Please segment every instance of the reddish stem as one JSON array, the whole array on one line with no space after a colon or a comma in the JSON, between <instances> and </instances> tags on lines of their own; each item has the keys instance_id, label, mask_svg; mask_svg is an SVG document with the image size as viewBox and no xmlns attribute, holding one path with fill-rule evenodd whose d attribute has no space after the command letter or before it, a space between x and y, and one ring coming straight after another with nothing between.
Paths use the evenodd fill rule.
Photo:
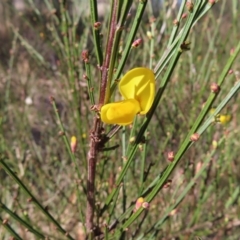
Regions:
<instances>
[{"instance_id":1,"label":"reddish stem","mask_svg":"<svg viewBox=\"0 0 240 240\"><path fill-rule=\"evenodd\" d=\"M108 73L110 62L111 57L112 53L112 49L114 40L115 32L116 34L117 18L117 0L114 1L113 12L111 20L109 35L106 49L106 53L104 62L102 68L102 76L100 90L99 104L104 104L106 90L108 78Z\"/></svg>"},{"instance_id":2,"label":"reddish stem","mask_svg":"<svg viewBox=\"0 0 240 240\"><path fill-rule=\"evenodd\" d=\"M94 227L93 219L94 219L95 199L95 178L96 164L98 152L98 148L100 140L100 122L98 118L95 118L94 123L94 129L91 134L90 144L90 148L88 154L88 166L87 187L87 201L86 222L86 227L88 232L92 231Z\"/></svg>"},{"instance_id":3,"label":"reddish stem","mask_svg":"<svg viewBox=\"0 0 240 240\"><path fill-rule=\"evenodd\" d=\"M87 188L87 198L86 221L86 228L88 233L94 232L94 225L95 198L95 178L96 166L97 158L99 150L99 146L101 139L101 132L102 124L99 118L97 116L94 120L94 127L90 137L90 146L88 154L88 165ZM98 107L104 104L105 95L106 91L108 76L108 70L110 62L113 44L116 29L117 17L117 0L115 0L114 3L109 35L108 40L106 51L106 56L103 64L102 71L102 76L100 90L99 103Z\"/></svg>"}]
</instances>

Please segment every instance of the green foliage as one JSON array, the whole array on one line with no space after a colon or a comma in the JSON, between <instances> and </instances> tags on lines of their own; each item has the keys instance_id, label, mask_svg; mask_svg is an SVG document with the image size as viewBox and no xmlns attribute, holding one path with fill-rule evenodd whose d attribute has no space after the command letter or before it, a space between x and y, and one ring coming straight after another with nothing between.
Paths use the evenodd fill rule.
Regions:
<instances>
[{"instance_id":1,"label":"green foliage","mask_svg":"<svg viewBox=\"0 0 240 240\"><path fill-rule=\"evenodd\" d=\"M0 44L5 47L0 52L0 190L0 239L89 239L239 239L239 167L237 163L239 140L239 68L240 37L239 32L239 4L237 0L211 1L203 0L185 1L179 6L168 0L157 9L153 1L107 1L101 12L102 1L59 1L45 0L40 3L28 0L21 11L5 1L0 2L0 12L3 12L0 27ZM137 115L132 125L123 127L102 124L98 113L104 103L122 100L116 86L123 75L135 67L147 67L155 72L157 92L152 107L146 116ZM231 119L221 121L223 114L231 115Z\"/></svg>"}]
</instances>

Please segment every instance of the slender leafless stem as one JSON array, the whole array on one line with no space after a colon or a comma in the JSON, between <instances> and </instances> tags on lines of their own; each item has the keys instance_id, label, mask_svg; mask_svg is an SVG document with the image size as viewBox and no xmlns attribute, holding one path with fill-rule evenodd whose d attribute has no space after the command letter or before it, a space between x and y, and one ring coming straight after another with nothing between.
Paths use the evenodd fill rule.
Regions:
<instances>
[{"instance_id":1,"label":"slender leafless stem","mask_svg":"<svg viewBox=\"0 0 240 240\"><path fill-rule=\"evenodd\" d=\"M86 221L86 228L89 234L94 230L94 223L95 197L95 182L96 164L98 155L100 148L100 144L102 136L101 134L102 128L102 124L100 119L97 116L94 120L94 126L91 132L90 137L90 146L88 154L88 165L87 188L87 198ZM102 68L102 77L101 81L99 101L98 106L100 106L104 104L106 90L108 78L108 70L110 62L111 57L114 38L116 30L117 20L117 10L118 2L119 1L115 0L114 3L109 35L108 40L104 62Z\"/></svg>"},{"instance_id":2,"label":"slender leafless stem","mask_svg":"<svg viewBox=\"0 0 240 240\"><path fill-rule=\"evenodd\" d=\"M100 120L96 117L94 121L94 128L90 136L90 148L88 154L88 166L87 187L87 201L86 222L86 227L88 232L92 231L94 227L94 223L93 222L94 218L95 200L95 177L96 165L97 157L99 149L99 144L101 139L100 130Z\"/></svg>"},{"instance_id":3,"label":"slender leafless stem","mask_svg":"<svg viewBox=\"0 0 240 240\"><path fill-rule=\"evenodd\" d=\"M110 28L109 33L108 41L107 43L105 59L102 68L102 76L101 83L99 100L99 104L104 104L104 102L106 90L108 78L108 73L110 62L111 57L112 53L112 49L114 40L115 32L116 34L117 20L117 11L118 5L117 0L115 0L114 3L113 7L113 11Z\"/></svg>"}]
</instances>

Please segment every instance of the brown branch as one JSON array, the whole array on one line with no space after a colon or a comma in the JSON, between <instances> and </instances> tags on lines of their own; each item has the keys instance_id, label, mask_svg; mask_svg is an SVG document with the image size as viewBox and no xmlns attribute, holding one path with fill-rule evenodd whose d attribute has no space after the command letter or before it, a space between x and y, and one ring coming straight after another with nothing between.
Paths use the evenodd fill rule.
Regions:
<instances>
[{"instance_id":1,"label":"brown branch","mask_svg":"<svg viewBox=\"0 0 240 240\"><path fill-rule=\"evenodd\" d=\"M97 116L94 120L94 128L90 136L90 148L88 154L88 166L87 187L87 198L86 219L86 228L89 234L92 230L93 232L94 225L93 221L94 217L95 203L95 177L96 165L97 157L99 149L99 144L101 139L100 130L101 129L100 124L100 120Z\"/></svg>"},{"instance_id":2,"label":"brown branch","mask_svg":"<svg viewBox=\"0 0 240 240\"><path fill-rule=\"evenodd\" d=\"M106 49L106 53L104 62L102 68L102 76L100 89L99 104L104 104L106 90L108 78L108 71L110 63L111 56L112 54L112 49L114 40L115 32L116 34L117 19L117 15L118 1L116 0L114 2L113 8L113 12L111 20L110 27L109 35Z\"/></svg>"},{"instance_id":3,"label":"brown branch","mask_svg":"<svg viewBox=\"0 0 240 240\"><path fill-rule=\"evenodd\" d=\"M101 145L102 139L102 125L101 121L97 115L94 120L94 126L92 131L90 135L90 146L88 154L88 165L87 188L87 197L86 220L86 227L88 234L94 234L94 229L98 229L98 226L94 226L94 222L95 200L95 177L97 157L101 147L104 147ZM110 27L107 46L105 59L102 68L102 76L100 90L99 102L96 107L98 108L104 104L105 97L108 78L108 72L112 51L117 22L117 12L118 2L119 1L115 0L113 6L113 12Z\"/></svg>"}]
</instances>

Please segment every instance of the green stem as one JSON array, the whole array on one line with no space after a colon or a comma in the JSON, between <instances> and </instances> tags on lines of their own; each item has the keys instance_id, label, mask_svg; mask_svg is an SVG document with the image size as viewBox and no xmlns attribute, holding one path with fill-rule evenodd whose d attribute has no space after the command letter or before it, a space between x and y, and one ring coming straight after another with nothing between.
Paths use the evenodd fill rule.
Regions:
<instances>
[{"instance_id":1,"label":"green stem","mask_svg":"<svg viewBox=\"0 0 240 240\"><path fill-rule=\"evenodd\" d=\"M156 109L169 80L181 54L182 54L181 44L184 43L188 35L193 23L193 21L198 11L201 4L199 1L195 8L193 13L189 17L182 34L180 41L179 41L177 46L177 50L174 55L164 76L155 98L154 102L141 127L138 134L134 145L131 150L130 154L127 157L127 162L124 166L121 172L119 177L116 182L117 187L111 192L106 201L104 207L102 210L103 212L107 206L111 203L112 199L116 193L118 188L124 177L128 169L132 162L134 157L137 150L137 146L141 141L145 131ZM132 220L139 216L138 211L134 214L133 213L134 218L130 220ZM125 229L125 227L122 228Z\"/></svg>"},{"instance_id":2,"label":"green stem","mask_svg":"<svg viewBox=\"0 0 240 240\"><path fill-rule=\"evenodd\" d=\"M151 202L153 198L154 198L162 187L166 182L168 178L176 167L178 163L184 154L193 142L190 139L193 133L197 133L196 132L209 110L211 106L217 95L217 94L212 93L209 97L204 107L198 117L193 126L187 135L175 157L173 162L167 167L162 176L158 182L149 194L145 199L146 202ZM226 97L222 102L216 109L214 113L209 118L198 132L200 136L213 121L215 115L218 114L221 109L226 105L238 90L240 87L240 81L232 89ZM232 64L240 51L240 41L233 55L229 59L220 76L218 83L222 84ZM141 213L144 209L140 209L136 212L123 224L122 229L126 229Z\"/></svg>"},{"instance_id":3,"label":"green stem","mask_svg":"<svg viewBox=\"0 0 240 240\"><path fill-rule=\"evenodd\" d=\"M74 53L73 54L74 49L70 45L74 44L75 43L73 39L70 42L69 38L73 30L69 27L70 23L69 24L70 19L67 16L67 12L65 8L64 7L63 1L60 2L61 18L61 29L63 36L64 47L65 53L65 61L67 62L69 86L71 90L73 98L73 105L74 113L76 113L76 117L78 134L80 136L78 139L80 142L81 147L83 144L83 140L82 136L83 132L83 126L81 118L81 114L79 109L81 109L81 99L79 96L79 92L76 86L75 74ZM82 159L86 160L86 153L85 148L82 148L81 155L82 155Z\"/></svg>"},{"instance_id":4,"label":"green stem","mask_svg":"<svg viewBox=\"0 0 240 240\"><path fill-rule=\"evenodd\" d=\"M183 0L182 2L179 10L178 13L176 20L176 22L173 28L168 44L168 46L169 48L171 44L172 44L176 37L177 33L179 29L180 22L182 18L182 15L184 11L186 4L187 0Z\"/></svg>"},{"instance_id":5,"label":"green stem","mask_svg":"<svg viewBox=\"0 0 240 240\"><path fill-rule=\"evenodd\" d=\"M64 128L60 117L58 111L54 98L51 97L51 102L55 113L60 130L63 138L63 140L67 149L68 153L68 154L70 157L72 162L74 163L75 169L77 173L78 179L76 182L76 186L78 201L78 206L81 220L84 221L83 216L82 209L80 206L80 197L82 193L81 193L78 185L79 183L77 182L83 182L81 178L81 176L80 169L79 169L77 161L74 153L72 152L69 140L67 136L66 135L65 130ZM84 190L84 188L86 187L82 186ZM85 231L85 226L84 229Z\"/></svg>"},{"instance_id":6,"label":"green stem","mask_svg":"<svg viewBox=\"0 0 240 240\"><path fill-rule=\"evenodd\" d=\"M94 43L95 50L97 58L98 66L101 67L103 62L103 56L101 46L100 30L93 25L97 22L98 22L98 15L97 4L97 0L90 0L91 18L92 27Z\"/></svg>"},{"instance_id":7,"label":"green stem","mask_svg":"<svg viewBox=\"0 0 240 240\"><path fill-rule=\"evenodd\" d=\"M55 101L55 100L52 96L51 99L50 99L56 116L59 127L61 132L60 133L62 136L66 147L69 155L71 159L75 166L75 170L76 170L78 176L78 180L81 180L81 175L80 170L77 163L76 158L74 154L71 149L70 143L68 137L66 135L65 130L64 128L60 117L58 111Z\"/></svg>"},{"instance_id":8,"label":"green stem","mask_svg":"<svg viewBox=\"0 0 240 240\"><path fill-rule=\"evenodd\" d=\"M73 240L75 239L69 234L69 233L64 230L58 222L40 203L28 189L23 183L17 176L8 166L4 161L2 158L0 161L0 166L5 170L7 174L13 178L13 179L20 187L24 192L26 195L30 197L30 201L47 217L49 221L53 223L60 232L65 235L68 239Z\"/></svg>"},{"instance_id":9,"label":"green stem","mask_svg":"<svg viewBox=\"0 0 240 240\"><path fill-rule=\"evenodd\" d=\"M0 217L0 221L2 226L15 238L13 239L19 240L23 240L14 230L7 222L5 223L3 219Z\"/></svg>"},{"instance_id":10,"label":"green stem","mask_svg":"<svg viewBox=\"0 0 240 240\"><path fill-rule=\"evenodd\" d=\"M45 236L41 233L34 229L34 228L21 218L15 213L11 211L11 210L7 208L7 206L0 202L0 209L1 209L7 213L14 219L22 225L32 233L38 238L43 239L45 239Z\"/></svg>"},{"instance_id":11,"label":"green stem","mask_svg":"<svg viewBox=\"0 0 240 240\"><path fill-rule=\"evenodd\" d=\"M92 105L95 105L94 94L92 83L92 79L90 67L90 65L87 61L87 63L85 63L86 73L87 71L87 77L88 91L90 99L90 101Z\"/></svg>"}]
</instances>

